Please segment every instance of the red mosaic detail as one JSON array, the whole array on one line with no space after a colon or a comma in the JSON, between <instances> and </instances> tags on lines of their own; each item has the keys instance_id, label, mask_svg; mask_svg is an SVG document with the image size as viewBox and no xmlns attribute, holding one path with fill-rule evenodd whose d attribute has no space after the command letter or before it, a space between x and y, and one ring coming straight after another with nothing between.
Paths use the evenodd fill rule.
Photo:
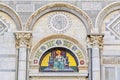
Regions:
<instances>
[{"instance_id":1,"label":"red mosaic detail","mask_svg":"<svg viewBox=\"0 0 120 80\"><path fill-rule=\"evenodd\" d=\"M84 64L84 60L81 60L80 63L82 66Z\"/></svg>"},{"instance_id":2,"label":"red mosaic detail","mask_svg":"<svg viewBox=\"0 0 120 80\"><path fill-rule=\"evenodd\" d=\"M37 64L38 62L38 60L34 60L34 64Z\"/></svg>"}]
</instances>

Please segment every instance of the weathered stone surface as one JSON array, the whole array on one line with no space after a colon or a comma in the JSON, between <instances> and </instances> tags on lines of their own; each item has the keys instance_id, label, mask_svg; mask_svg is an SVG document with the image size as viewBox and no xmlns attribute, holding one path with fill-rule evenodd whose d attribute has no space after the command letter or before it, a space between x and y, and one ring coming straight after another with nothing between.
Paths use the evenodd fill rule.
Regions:
<instances>
[{"instance_id":1,"label":"weathered stone surface","mask_svg":"<svg viewBox=\"0 0 120 80\"><path fill-rule=\"evenodd\" d=\"M101 2L82 2L82 9L85 10L101 10L102 9L102 5Z\"/></svg>"},{"instance_id":2,"label":"weathered stone surface","mask_svg":"<svg viewBox=\"0 0 120 80\"><path fill-rule=\"evenodd\" d=\"M16 11L19 12L33 12L35 8L34 9L34 4L17 4L16 7Z\"/></svg>"}]
</instances>

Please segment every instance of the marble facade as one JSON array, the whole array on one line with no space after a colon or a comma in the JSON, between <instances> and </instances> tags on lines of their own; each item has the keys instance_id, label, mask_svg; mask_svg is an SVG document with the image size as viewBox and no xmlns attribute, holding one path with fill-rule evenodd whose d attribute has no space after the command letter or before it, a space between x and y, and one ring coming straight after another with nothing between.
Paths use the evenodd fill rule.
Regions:
<instances>
[{"instance_id":1,"label":"marble facade","mask_svg":"<svg viewBox=\"0 0 120 80\"><path fill-rule=\"evenodd\" d=\"M69 0L71 1L63 0L51 0L45 1L41 0L35 1L31 0L27 1L15 0L17 1L11 0L11 1L7 0L3 1L0 1L0 79L5 80L114 80L119 80L120 68L120 1L114 0L110 1L108 0L104 1L98 0L89 0L91 1L83 0ZM47 58L51 56L45 53L55 49L60 49L60 50L64 49L65 54L68 54L63 56L67 56L68 62L71 67L75 67L76 71L68 72L61 70L57 70L52 69L52 71L46 72L42 72L41 68L42 70L45 66L49 67L47 63L48 63ZM42 63L42 59L47 61L44 63ZM76 64L72 63L76 61ZM56 53L53 54L56 55Z\"/></svg>"}]
</instances>

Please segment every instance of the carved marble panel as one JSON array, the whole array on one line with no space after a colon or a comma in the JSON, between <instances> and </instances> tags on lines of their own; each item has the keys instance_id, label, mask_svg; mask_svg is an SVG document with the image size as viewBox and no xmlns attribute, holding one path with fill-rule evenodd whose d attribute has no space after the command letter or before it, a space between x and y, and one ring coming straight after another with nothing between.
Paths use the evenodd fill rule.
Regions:
<instances>
[{"instance_id":1,"label":"carved marble panel","mask_svg":"<svg viewBox=\"0 0 120 80\"><path fill-rule=\"evenodd\" d=\"M107 57L103 57L102 63L105 64L120 64L120 57L118 56L109 56Z\"/></svg>"}]
</instances>

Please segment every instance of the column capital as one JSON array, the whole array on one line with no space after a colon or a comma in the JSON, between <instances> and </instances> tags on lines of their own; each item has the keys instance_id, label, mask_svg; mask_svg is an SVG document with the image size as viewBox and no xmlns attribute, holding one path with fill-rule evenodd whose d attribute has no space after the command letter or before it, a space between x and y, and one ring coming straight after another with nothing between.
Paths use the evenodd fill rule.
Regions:
<instances>
[{"instance_id":1,"label":"column capital","mask_svg":"<svg viewBox=\"0 0 120 80\"><path fill-rule=\"evenodd\" d=\"M87 37L87 42L88 48L95 47L97 47L102 48L103 46L103 39L104 35L102 34L88 34Z\"/></svg>"},{"instance_id":2,"label":"column capital","mask_svg":"<svg viewBox=\"0 0 120 80\"><path fill-rule=\"evenodd\" d=\"M32 33L31 31L17 31L19 32L14 32L15 38L16 45L15 43L16 48L23 47L30 48L31 47L31 43Z\"/></svg>"}]
</instances>

